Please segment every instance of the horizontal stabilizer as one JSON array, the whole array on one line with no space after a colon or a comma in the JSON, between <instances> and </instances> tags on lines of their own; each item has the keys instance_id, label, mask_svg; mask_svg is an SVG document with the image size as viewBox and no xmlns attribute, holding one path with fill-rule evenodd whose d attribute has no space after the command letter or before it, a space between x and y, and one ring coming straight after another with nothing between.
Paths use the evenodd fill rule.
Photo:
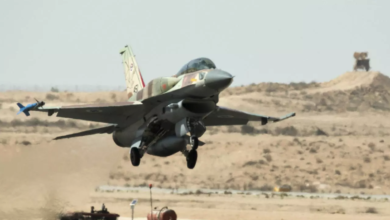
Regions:
<instances>
[{"instance_id":1,"label":"horizontal stabilizer","mask_svg":"<svg viewBox=\"0 0 390 220\"><path fill-rule=\"evenodd\" d=\"M90 130L84 131L77 133L67 135L63 136L56 137L54 140L58 140L61 139L77 137L90 135L97 134L101 134L105 133L112 134L110 133L114 132L116 126L115 125L111 125L111 126L104 127Z\"/></svg>"},{"instance_id":2,"label":"horizontal stabilizer","mask_svg":"<svg viewBox=\"0 0 390 220\"><path fill-rule=\"evenodd\" d=\"M280 117L275 117L257 114L249 113L237 110L224 107L218 107L214 112L207 116L204 120L205 126L212 126L235 125L246 125L250 121L260 121L263 126L269 122L279 122L295 116L297 113L290 113L284 116Z\"/></svg>"}]
</instances>

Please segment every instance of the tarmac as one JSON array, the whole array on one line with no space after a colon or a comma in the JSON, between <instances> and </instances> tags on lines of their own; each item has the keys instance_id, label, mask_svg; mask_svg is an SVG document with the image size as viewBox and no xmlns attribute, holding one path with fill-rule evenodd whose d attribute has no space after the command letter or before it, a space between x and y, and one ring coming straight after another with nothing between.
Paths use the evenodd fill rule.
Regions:
<instances>
[{"instance_id":1,"label":"tarmac","mask_svg":"<svg viewBox=\"0 0 390 220\"><path fill-rule=\"evenodd\" d=\"M363 199L380 200L385 199L390 200L390 195L384 195L354 194L332 193L319 193L297 192L282 192L264 191L260 191L252 190L254 191L236 190L231 190L209 189L198 189L203 193L212 193L223 194L227 192L234 194L259 195L263 194L263 193L280 195L278 194L285 194L295 197L300 196L306 198L310 198L315 197L319 198L334 199L341 197L349 198L349 199L358 197ZM145 192L149 191L149 187L128 187L116 186L102 185L96 188L96 189L100 191L121 192L141 191ZM175 190L163 188L159 188L155 187L157 188L153 188L153 192L169 194L173 192L177 194L193 193L197 190L185 189L175 189Z\"/></svg>"},{"instance_id":2,"label":"tarmac","mask_svg":"<svg viewBox=\"0 0 390 220\"><path fill-rule=\"evenodd\" d=\"M131 217L119 217L118 220L147 220L147 218L146 217L142 218L136 218L132 219ZM178 218L178 220L196 220L194 219L186 219Z\"/></svg>"}]
</instances>

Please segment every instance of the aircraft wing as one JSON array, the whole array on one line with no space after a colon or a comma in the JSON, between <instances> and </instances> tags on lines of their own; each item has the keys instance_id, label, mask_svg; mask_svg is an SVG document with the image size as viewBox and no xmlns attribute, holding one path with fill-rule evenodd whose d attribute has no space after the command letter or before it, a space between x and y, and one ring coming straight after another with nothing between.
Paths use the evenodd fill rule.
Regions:
<instances>
[{"instance_id":1,"label":"aircraft wing","mask_svg":"<svg viewBox=\"0 0 390 220\"><path fill-rule=\"evenodd\" d=\"M291 113L281 117L274 117L256 114L249 113L245 112L218 106L216 111L213 112L205 118L204 119L203 121L206 126L212 126L235 125L245 125L250 121L261 121L263 126L269 122L276 122L284 120L289 118L295 116L295 113Z\"/></svg>"},{"instance_id":2,"label":"aircraft wing","mask_svg":"<svg viewBox=\"0 0 390 220\"><path fill-rule=\"evenodd\" d=\"M34 109L29 110L32 111L48 112L49 117L50 116L58 111L57 117L76 119L89 121L106 123L115 124L119 125L120 124L128 123L134 119L139 119L144 112L144 107L142 103L136 102L116 102L118 103L102 104L74 105L72 106L50 107L41 107Z\"/></svg>"},{"instance_id":3,"label":"aircraft wing","mask_svg":"<svg viewBox=\"0 0 390 220\"><path fill-rule=\"evenodd\" d=\"M67 135L57 137L53 140L57 140L61 139L77 137L90 135L97 134L101 134L105 133L110 134L114 132L116 128L116 126L114 125L110 125L110 126L99 128L94 129L80 132Z\"/></svg>"}]
</instances>

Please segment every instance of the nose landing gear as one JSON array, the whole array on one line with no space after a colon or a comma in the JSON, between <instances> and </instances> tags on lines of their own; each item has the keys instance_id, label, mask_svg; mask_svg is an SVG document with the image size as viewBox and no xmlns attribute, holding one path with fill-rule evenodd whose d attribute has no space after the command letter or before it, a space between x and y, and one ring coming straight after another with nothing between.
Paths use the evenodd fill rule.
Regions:
<instances>
[{"instance_id":1,"label":"nose landing gear","mask_svg":"<svg viewBox=\"0 0 390 220\"><path fill-rule=\"evenodd\" d=\"M199 139L197 137L193 136L191 137L190 138L190 144L193 150L197 150L197 149L199 145Z\"/></svg>"},{"instance_id":2,"label":"nose landing gear","mask_svg":"<svg viewBox=\"0 0 390 220\"><path fill-rule=\"evenodd\" d=\"M193 169L195 167L197 160L197 151L195 150L190 150L188 154L186 159L187 161L187 166L189 169Z\"/></svg>"}]
</instances>

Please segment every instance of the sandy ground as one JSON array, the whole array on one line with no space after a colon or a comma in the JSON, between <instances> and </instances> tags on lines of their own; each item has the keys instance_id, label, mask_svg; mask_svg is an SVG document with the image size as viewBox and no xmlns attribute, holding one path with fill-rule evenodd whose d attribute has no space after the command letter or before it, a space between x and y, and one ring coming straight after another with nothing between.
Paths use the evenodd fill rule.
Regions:
<instances>
[{"instance_id":1,"label":"sandy ground","mask_svg":"<svg viewBox=\"0 0 390 220\"><path fill-rule=\"evenodd\" d=\"M16 116L17 109L16 102L31 103L34 97L54 106L88 103L123 101L126 97L124 92L73 93L69 92L52 93L17 91L0 93L0 219L53 219L51 214L64 210L89 210L91 205L98 207L104 202L110 211L118 213L124 217L131 217L129 204L133 198L139 199L135 216L142 219L150 209L149 194L141 192L113 193L96 192L95 188L101 185L128 186L144 186L150 183L158 187L173 188L239 190L266 190L282 184L289 184L297 192L373 194L388 194L390 190L390 175L387 171L390 164L390 121L384 120L390 116L386 99L388 78L376 72L359 74L350 72L330 82L312 86L304 85L297 89L291 89L291 85L262 84L233 88L222 95L220 105L267 115L278 116L291 112L298 112L296 117L283 122L262 126L252 122L249 127L236 126L212 128L200 139L208 144L199 148L199 160L194 170L187 170L184 157L179 153L167 158L160 158L147 155L137 168L131 166L128 156L128 149L117 147L109 135L102 135L53 141L54 137L100 126L100 124L56 118L37 113L28 118L23 115ZM153 206L167 206L175 210L181 219L355 219L389 219L388 201L362 200L307 199L294 197L287 198L244 195L183 195L155 193ZM349 92L358 85L366 88L361 99L360 90ZM343 106L346 99L353 106ZM381 90L371 89L381 85ZM324 102L320 93L327 97Z\"/></svg>"},{"instance_id":2,"label":"sandy ground","mask_svg":"<svg viewBox=\"0 0 390 220\"><path fill-rule=\"evenodd\" d=\"M272 220L289 219L300 219L304 220L315 219L385 219L389 218L390 212L387 208L389 203L377 201L347 201L337 200L315 199L285 198L281 199L280 197L269 198L244 195L180 195L158 194L154 193L154 198L153 207L161 208L165 206L175 210L180 219L225 219L229 220L238 219L268 219ZM124 217L131 217L131 211L128 206L132 199L137 198L139 202L136 207L134 216L141 219L150 210L149 193L97 193L90 196L95 203L91 203L83 207L88 210L90 205L98 206L99 202L104 202L110 212L119 213ZM374 207L378 213L374 214L370 213L366 213L370 207Z\"/></svg>"}]
</instances>

